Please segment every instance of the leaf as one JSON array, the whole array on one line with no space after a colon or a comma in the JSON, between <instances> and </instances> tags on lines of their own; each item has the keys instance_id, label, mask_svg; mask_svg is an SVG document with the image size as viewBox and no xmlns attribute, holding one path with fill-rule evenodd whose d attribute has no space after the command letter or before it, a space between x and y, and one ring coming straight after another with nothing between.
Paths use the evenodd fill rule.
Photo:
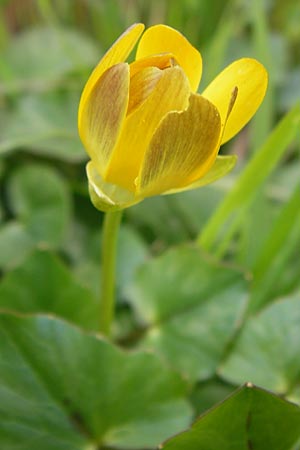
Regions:
<instances>
[{"instance_id":1,"label":"leaf","mask_svg":"<svg viewBox=\"0 0 300 450\"><path fill-rule=\"evenodd\" d=\"M30 255L21 266L11 271L1 280L0 287L0 308L23 313L31 313L46 312L60 316L68 320L89 330L96 330L98 323L97 315L98 309L96 301L88 289L81 286L73 277L71 273L56 256L48 252L42 251L36 251Z\"/></svg>"},{"instance_id":2,"label":"leaf","mask_svg":"<svg viewBox=\"0 0 300 450\"><path fill-rule=\"evenodd\" d=\"M79 94L58 92L56 93L48 93L29 95L19 98L16 106L5 114L1 126L0 154L4 154L19 149L26 150L32 153L74 163L85 161L87 156L79 139L77 131L77 111L79 99Z\"/></svg>"},{"instance_id":3,"label":"leaf","mask_svg":"<svg viewBox=\"0 0 300 450\"><path fill-rule=\"evenodd\" d=\"M4 450L13 450L19 447L23 450L59 450L96 449L108 446L124 449L152 448L168 436L181 430L189 424L190 409L183 397L187 387L180 378L164 366L155 355L144 353L125 353L98 337L86 334L62 321L48 317L31 317L23 318L3 315L0 320L1 337L0 342L1 360L6 362L0 365L0 378L1 382L0 395L0 440Z\"/></svg>"},{"instance_id":4,"label":"leaf","mask_svg":"<svg viewBox=\"0 0 300 450\"><path fill-rule=\"evenodd\" d=\"M0 255L0 267L6 270L10 269L20 264L26 257L35 246L35 244L32 238L27 231L25 226L17 222L9 222L0 227L0 246L1 250Z\"/></svg>"},{"instance_id":5,"label":"leaf","mask_svg":"<svg viewBox=\"0 0 300 450\"><path fill-rule=\"evenodd\" d=\"M156 241L156 244L159 248L164 246L164 242L171 243L184 241L187 237L189 233L185 230L180 218L180 215L172 210L172 200L172 196L158 196L156 197L149 198L131 208L126 209L126 215L129 217L130 221L136 225L150 241Z\"/></svg>"},{"instance_id":6,"label":"leaf","mask_svg":"<svg viewBox=\"0 0 300 450\"><path fill-rule=\"evenodd\" d=\"M213 375L226 348L237 328L245 306L245 280L243 274L231 268L225 267L206 259L197 248L189 247L179 247L168 252L144 265L137 273L136 280L129 289L128 297L145 329L145 334L140 344L144 348L154 351L164 356L169 363L191 380L204 379Z\"/></svg>"},{"instance_id":7,"label":"leaf","mask_svg":"<svg viewBox=\"0 0 300 450\"><path fill-rule=\"evenodd\" d=\"M21 166L14 171L9 181L8 191L11 207L18 218L25 227L28 233L34 240L38 244L49 247L57 247L62 241L66 233L71 215L71 200L67 185L60 175L53 169L45 165L34 164L36 165Z\"/></svg>"},{"instance_id":8,"label":"leaf","mask_svg":"<svg viewBox=\"0 0 300 450\"><path fill-rule=\"evenodd\" d=\"M92 67L97 61L99 54L95 45L90 39L79 32L60 28L40 27L36 27L17 34L16 36L2 53L1 58L3 67L1 80L2 90L8 92L25 89L43 89L48 88L68 74L72 72Z\"/></svg>"},{"instance_id":9,"label":"leaf","mask_svg":"<svg viewBox=\"0 0 300 450\"><path fill-rule=\"evenodd\" d=\"M190 399L192 403L195 410L196 416L204 412L223 400L231 394L237 387L230 385L226 383L222 380L215 377L208 380L198 383L193 390L190 395Z\"/></svg>"},{"instance_id":10,"label":"leaf","mask_svg":"<svg viewBox=\"0 0 300 450\"><path fill-rule=\"evenodd\" d=\"M191 429L167 441L161 448L167 450L214 450L218 449L227 450L296 450L300 447L293 446L300 437L300 408L264 390L249 384L239 390L226 400L199 418L194 424Z\"/></svg>"},{"instance_id":11,"label":"leaf","mask_svg":"<svg viewBox=\"0 0 300 450\"><path fill-rule=\"evenodd\" d=\"M248 319L243 329L226 361L222 364L219 372L223 378L234 384L238 384L249 381L282 394L288 393L295 384L300 382L300 361L299 357L300 337L300 292L289 298L283 299L262 310L259 314Z\"/></svg>"}]
</instances>

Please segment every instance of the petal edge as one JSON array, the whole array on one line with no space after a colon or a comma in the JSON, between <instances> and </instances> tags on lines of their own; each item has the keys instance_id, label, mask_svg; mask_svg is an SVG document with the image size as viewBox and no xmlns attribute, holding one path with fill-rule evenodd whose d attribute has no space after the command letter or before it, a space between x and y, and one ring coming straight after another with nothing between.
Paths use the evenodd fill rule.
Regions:
<instances>
[{"instance_id":1,"label":"petal edge","mask_svg":"<svg viewBox=\"0 0 300 450\"><path fill-rule=\"evenodd\" d=\"M167 195L172 194L183 192L205 186L214 182L218 180L229 173L235 166L237 161L237 155L219 155L216 159L213 165L209 171L202 177L190 184L182 188L176 189L172 189L164 192L163 195Z\"/></svg>"}]
</instances>

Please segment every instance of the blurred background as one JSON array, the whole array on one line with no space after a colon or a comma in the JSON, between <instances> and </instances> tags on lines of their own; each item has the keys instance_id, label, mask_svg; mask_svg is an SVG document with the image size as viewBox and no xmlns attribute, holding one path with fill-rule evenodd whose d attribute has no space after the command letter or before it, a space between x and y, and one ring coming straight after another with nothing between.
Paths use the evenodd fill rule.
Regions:
<instances>
[{"instance_id":1,"label":"blurred background","mask_svg":"<svg viewBox=\"0 0 300 450\"><path fill-rule=\"evenodd\" d=\"M33 296L46 296L45 289L51 289L51 295L59 298L63 286L75 286L81 297L97 298L99 290L99 266L102 214L94 209L89 200L85 171L86 155L77 135L77 109L81 91L93 67L117 37L133 22L144 22L147 26L158 23L165 23L180 30L202 54L204 70L200 91L230 62L244 56L256 57L269 71L269 86L266 98L257 115L237 137L221 149L222 153L234 153L239 155L238 165L231 174L212 186L174 196L151 198L136 206L126 210L121 232L118 263L119 322L115 334L125 341L132 324L127 287L132 283L136 269L153 255L159 255L171 246L193 240L205 229L246 166L255 156L279 120L294 107L300 96L300 0L209 0L1 0L0 23L0 268L1 272L0 297L3 305L16 305L22 311L34 310ZM228 230L220 249L205 248L211 255L249 272L262 267L260 274L269 277L261 304L266 304L278 296L288 294L299 286L299 269L300 216L293 196L299 182L300 133L283 152L278 164L253 191L251 202L243 210L233 230ZM271 253L272 262L277 264L275 273L269 276L270 267L261 263L262 248L269 235L279 236L273 226L277 219L282 220L281 237ZM288 229L281 213L289 207ZM41 283L40 279L53 281ZM242 200L236 207L242 208Z\"/></svg>"}]
</instances>

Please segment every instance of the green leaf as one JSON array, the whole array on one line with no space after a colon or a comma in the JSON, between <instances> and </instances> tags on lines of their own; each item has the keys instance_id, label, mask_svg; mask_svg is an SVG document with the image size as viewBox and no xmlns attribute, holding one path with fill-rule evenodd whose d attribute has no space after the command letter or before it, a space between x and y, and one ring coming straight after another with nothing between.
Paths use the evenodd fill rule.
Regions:
<instances>
[{"instance_id":1,"label":"green leaf","mask_svg":"<svg viewBox=\"0 0 300 450\"><path fill-rule=\"evenodd\" d=\"M29 256L22 265L6 274L0 284L0 308L14 311L22 313L30 313L45 312L58 315L83 327L89 330L96 330L98 322L97 315L98 310L96 301L88 289L84 288L77 282L69 271L55 255L44 251L37 251Z\"/></svg>"},{"instance_id":2,"label":"green leaf","mask_svg":"<svg viewBox=\"0 0 300 450\"><path fill-rule=\"evenodd\" d=\"M58 92L56 93L48 93L29 95L19 98L16 106L5 114L1 126L0 154L3 153L11 152L17 149L22 149L41 156L46 156L73 163L85 161L87 156L79 139L77 129L77 111L79 99L79 94Z\"/></svg>"},{"instance_id":3,"label":"green leaf","mask_svg":"<svg viewBox=\"0 0 300 450\"><path fill-rule=\"evenodd\" d=\"M24 89L39 90L48 88L71 72L80 70L91 67L96 63L99 58L99 54L93 42L87 37L77 31L55 28L49 28L36 27L17 34L10 44L1 55L2 65L6 69L2 71L1 83L3 92L12 92Z\"/></svg>"},{"instance_id":4,"label":"green leaf","mask_svg":"<svg viewBox=\"0 0 300 450\"><path fill-rule=\"evenodd\" d=\"M26 228L26 229L35 242L41 245L51 247L57 247L63 240L67 231L68 226L71 215L71 200L67 185L61 176L53 169L45 165L37 165L22 166L14 171L9 181L8 191L11 207L18 218Z\"/></svg>"},{"instance_id":5,"label":"green leaf","mask_svg":"<svg viewBox=\"0 0 300 450\"><path fill-rule=\"evenodd\" d=\"M286 115L269 136L261 149L259 149L251 161L236 182L233 189L225 198L214 214L209 220L198 239L199 244L207 250L212 248L215 244L219 236L220 231L225 224L228 225L227 221L234 214L241 213L250 203L259 188L274 169L288 146L295 136L299 128L300 118L300 107L297 103L296 106Z\"/></svg>"},{"instance_id":6,"label":"green leaf","mask_svg":"<svg viewBox=\"0 0 300 450\"><path fill-rule=\"evenodd\" d=\"M213 375L226 348L237 328L245 306L245 280L243 274L231 268L219 265L205 258L197 248L189 247L181 247L167 252L160 257L153 260L141 267L137 274L135 282L129 289L128 296L145 328L145 334L141 342L142 347L157 352L165 357L171 365L192 380L204 379Z\"/></svg>"},{"instance_id":7,"label":"green leaf","mask_svg":"<svg viewBox=\"0 0 300 450\"><path fill-rule=\"evenodd\" d=\"M34 241L27 231L26 228L23 224L16 222L9 222L0 227L0 246L1 250L0 255L0 268L7 270L12 268L18 265L22 262L35 246Z\"/></svg>"},{"instance_id":8,"label":"green leaf","mask_svg":"<svg viewBox=\"0 0 300 450\"><path fill-rule=\"evenodd\" d=\"M19 447L25 450L70 450L89 449L94 450L108 446L124 449L152 448L168 436L181 430L188 425L190 417L190 409L183 397L187 388L182 379L165 367L155 355L144 353L125 353L97 336L86 334L62 321L48 317L19 318L3 314L0 320L0 348L1 360L6 363L0 365L0 441L4 450L13 450Z\"/></svg>"},{"instance_id":9,"label":"green leaf","mask_svg":"<svg viewBox=\"0 0 300 450\"><path fill-rule=\"evenodd\" d=\"M236 388L235 386L227 384L222 380L215 377L199 383L195 386L190 395L190 399L195 410L196 416L206 411L230 395Z\"/></svg>"},{"instance_id":10,"label":"green leaf","mask_svg":"<svg viewBox=\"0 0 300 450\"><path fill-rule=\"evenodd\" d=\"M266 391L248 384L239 390L226 400L202 416L194 424L191 429L167 441L161 448L167 450L214 450L218 449L227 450L298 450L300 446L294 447L300 436L300 408Z\"/></svg>"},{"instance_id":11,"label":"green leaf","mask_svg":"<svg viewBox=\"0 0 300 450\"><path fill-rule=\"evenodd\" d=\"M227 359L222 365L219 371L222 377L234 384L240 384L249 381L282 394L286 394L296 383L300 383L300 361L299 357L300 335L300 293L277 302L266 308L256 315L248 319L230 354Z\"/></svg>"},{"instance_id":12,"label":"green leaf","mask_svg":"<svg viewBox=\"0 0 300 450\"><path fill-rule=\"evenodd\" d=\"M188 233L183 224L177 210L174 211L172 196L158 196L147 199L131 208L126 209L126 215L129 217L130 221L136 225L150 241L155 241L156 245L159 249L164 248L165 242L172 243L183 241L188 237Z\"/></svg>"},{"instance_id":13,"label":"green leaf","mask_svg":"<svg viewBox=\"0 0 300 450\"><path fill-rule=\"evenodd\" d=\"M289 393L289 400L298 404L299 406L300 404L300 382L295 386L293 388Z\"/></svg>"}]
</instances>

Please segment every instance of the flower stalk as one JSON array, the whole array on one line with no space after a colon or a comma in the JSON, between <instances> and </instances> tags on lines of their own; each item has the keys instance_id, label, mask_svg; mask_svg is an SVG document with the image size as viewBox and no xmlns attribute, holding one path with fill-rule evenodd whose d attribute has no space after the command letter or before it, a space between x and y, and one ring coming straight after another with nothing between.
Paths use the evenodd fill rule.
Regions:
<instances>
[{"instance_id":1,"label":"flower stalk","mask_svg":"<svg viewBox=\"0 0 300 450\"><path fill-rule=\"evenodd\" d=\"M105 213L102 237L101 262L101 278L100 301L100 318L99 331L107 337L111 337L111 330L114 317L115 307L115 283L116 255L118 235L120 225L122 216L122 210L117 211L113 211Z\"/></svg>"}]
</instances>

